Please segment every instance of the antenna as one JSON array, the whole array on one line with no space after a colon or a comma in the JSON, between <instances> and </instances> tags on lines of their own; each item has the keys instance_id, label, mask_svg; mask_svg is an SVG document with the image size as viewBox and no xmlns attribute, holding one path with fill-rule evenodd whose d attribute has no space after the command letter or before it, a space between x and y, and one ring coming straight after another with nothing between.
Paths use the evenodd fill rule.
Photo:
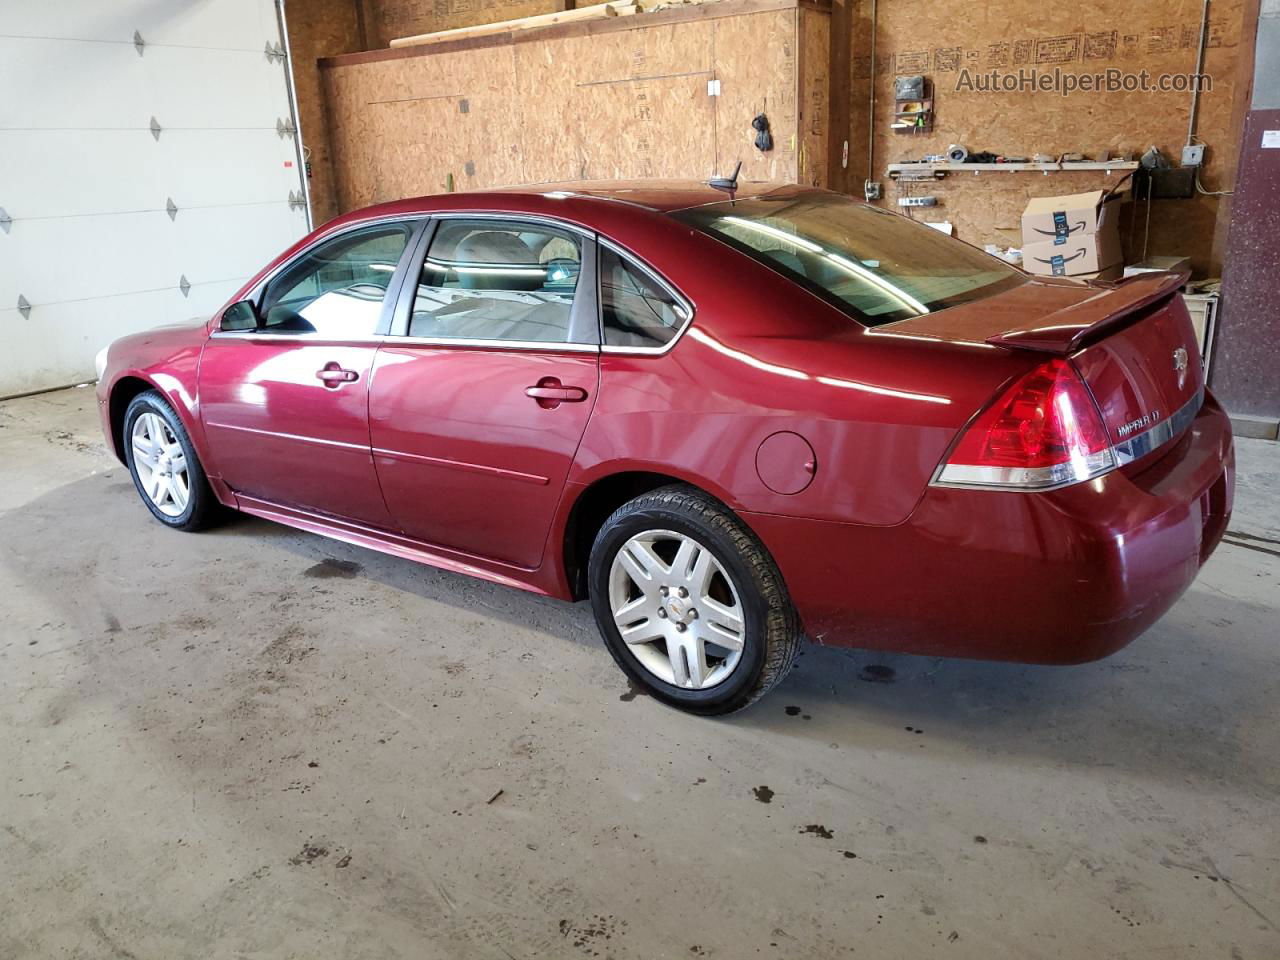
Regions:
<instances>
[{"instance_id":1,"label":"antenna","mask_svg":"<svg viewBox=\"0 0 1280 960\"><path fill-rule=\"evenodd\" d=\"M743 161L739 160L731 177L714 177L708 181L708 185L715 189L721 190L729 194L730 201L733 202L737 187L737 182Z\"/></svg>"}]
</instances>

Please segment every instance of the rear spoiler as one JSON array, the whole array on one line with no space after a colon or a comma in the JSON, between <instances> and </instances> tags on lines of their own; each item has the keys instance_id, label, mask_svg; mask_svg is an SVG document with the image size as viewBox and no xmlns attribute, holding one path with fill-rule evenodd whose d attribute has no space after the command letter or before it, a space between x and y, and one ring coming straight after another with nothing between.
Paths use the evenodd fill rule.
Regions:
<instances>
[{"instance_id":1,"label":"rear spoiler","mask_svg":"<svg viewBox=\"0 0 1280 960\"><path fill-rule=\"evenodd\" d=\"M1094 283L1099 292L1090 298L1046 316L1034 327L1006 332L987 338L988 344L1060 355L1067 355L1138 319L1141 314L1172 299L1189 278L1189 270L1173 272L1147 272L1113 283Z\"/></svg>"}]
</instances>

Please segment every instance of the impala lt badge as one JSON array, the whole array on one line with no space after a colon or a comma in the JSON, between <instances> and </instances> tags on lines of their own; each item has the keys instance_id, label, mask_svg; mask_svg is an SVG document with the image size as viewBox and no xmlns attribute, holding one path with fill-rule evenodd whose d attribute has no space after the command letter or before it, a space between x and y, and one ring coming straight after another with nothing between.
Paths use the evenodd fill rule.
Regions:
<instances>
[{"instance_id":1,"label":"impala lt badge","mask_svg":"<svg viewBox=\"0 0 1280 960\"><path fill-rule=\"evenodd\" d=\"M1154 410L1149 413L1141 417L1124 424L1117 428L1117 432L1120 437L1126 437L1137 431L1154 426L1161 418L1160 411Z\"/></svg>"}]
</instances>

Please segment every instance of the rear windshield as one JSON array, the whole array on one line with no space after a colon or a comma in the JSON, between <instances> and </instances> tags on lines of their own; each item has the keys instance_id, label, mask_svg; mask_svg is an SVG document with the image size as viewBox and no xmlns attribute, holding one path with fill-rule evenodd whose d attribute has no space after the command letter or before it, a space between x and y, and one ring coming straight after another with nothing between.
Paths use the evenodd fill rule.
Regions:
<instances>
[{"instance_id":1,"label":"rear windshield","mask_svg":"<svg viewBox=\"0 0 1280 960\"><path fill-rule=\"evenodd\" d=\"M867 326L878 326L988 297L1027 281L1022 273L999 260L927 226L836 194L805 193L780 197L761 197L706 205L676 212L673 216L743 252L815 294Z\"/></svg>"}]
</instances>

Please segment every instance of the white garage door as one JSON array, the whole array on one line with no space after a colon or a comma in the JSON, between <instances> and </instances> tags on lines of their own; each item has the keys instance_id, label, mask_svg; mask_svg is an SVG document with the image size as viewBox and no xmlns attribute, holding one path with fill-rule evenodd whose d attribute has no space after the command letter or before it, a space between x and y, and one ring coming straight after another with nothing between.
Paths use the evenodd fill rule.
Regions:
<instances>
[{"instance_id":1,"label":"white garage door","mask_svg":"<svg viewBox=\"0 0 1280 960\"><path fill-rule=\"evenodd\" d=\"M0 335L0 397L92 379L94 355L102 345L122 334L212 313L251 273L309 229L304 193L283 56L268 56L266 48L283 51L275 4L265 0L0 0Z\"/></svg>"}]
</instances>

